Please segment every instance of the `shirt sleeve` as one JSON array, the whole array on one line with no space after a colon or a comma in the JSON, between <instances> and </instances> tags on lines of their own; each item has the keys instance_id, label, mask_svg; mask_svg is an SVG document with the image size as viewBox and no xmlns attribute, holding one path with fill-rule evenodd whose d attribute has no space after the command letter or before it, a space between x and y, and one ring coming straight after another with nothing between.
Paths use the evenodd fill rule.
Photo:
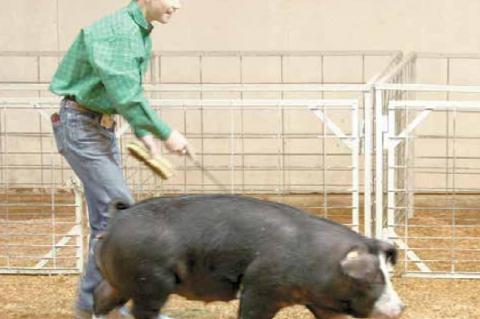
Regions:
<instances>
[{"instance_id":1,"label":"shirt sleeve","mask_svg":"<svg viewBox=\"0 0 480 319\"><path fill-rule=\"evenodd\" d=\"M129 123L137 137L142 137L150 133L163 140L167 139L171 133L171 129L164 121L160 119L155 111L151 108L147 99L145 98L141 81L141 57L137 54L132 39L126 37L122 38L118 38L97 40L92 43L90 58L92 64L102 81L102 82L118 113L122 115Z\"/></svg>"}]
</instances>

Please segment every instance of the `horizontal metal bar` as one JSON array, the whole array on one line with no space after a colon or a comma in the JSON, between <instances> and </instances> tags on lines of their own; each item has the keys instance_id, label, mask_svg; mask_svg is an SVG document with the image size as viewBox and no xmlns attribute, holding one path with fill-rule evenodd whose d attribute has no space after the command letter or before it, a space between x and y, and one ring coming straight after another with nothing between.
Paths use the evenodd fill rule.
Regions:
<instances>
[{"instance_id":1,"label":"horizontal metal bar","mask_svg":"<svg viewBox=\"0 0 480 319\"><path fill-rule=\"evenodd\" d=\"M454 187L456 188L450 187L442 187L436 188L430 187L432 188L425 187L421 188L409 187L408 190L401 188L399 188L395 191L399 191L411 193L433 192L436 192L442 194L449 194L455 192L455 193L466 194L470 192L474 193L479 191L480 189L478 188L468 188Z\"/></svg>"},{"instance_id":2,"label":"horizontal metal bar","mask_svg":"<svg viewBox=\"0 0 480 319\"><path fill-rule=\"evenodd\" d=\"M0 274L3 275L20 275L18 274L35 275L76 275L80 273L79 269L71 268L45 268L41 269L29 268L23 268L17 267L19 268L0 268Z\"/></svg>"},{"instance_id":3,"label":"horizontal metal bar","mask_svg":"<svg viewBox=\"0 0 480 319\"><path fill-rule=\"evenodd\" d=\"M418 59L480 59L480 54L478 53L449 53L427 52L416 52L417 58Z\"/></svg>"},{"instance_id":4,"label":"horizontal metal bar","mask_svg":"<svg viewBox=\"0 0 480 319\"><path fill-rule=\"evenodd\" d=\"M218 171L220 172L236 170L253 171L266 171L277 170L282 169L282 171L288 171L292 172L297 171L310 171L320 169L327 169L338 172L341 171L350 171L354 168L352 166L348 165L344 167L316 166L294 167L296 166L247 166L226 166L222 167L205 165L204 168L213 171ZM177 170L198 170L199 168L193 165L189 165L187 166L177 167ZM144 168L136 166L135 165L134 169L148 170L148 168ZM259 154L255 156L274 156L270 154ZM282 154L277 154L276 157L284 155ZM129 166L124 166L124 168L129 168ZM23 207L32 207L31 205ZM16 168L19 170L24 168ZM65 207L70 207L68 206L62 206Z\"/></svg>"},{"instance_id":5,"label":"horizontal metal bar","mask_svg":"<svg viewBox=\"0 0 480 319\"><path fill-rule=\"evenodd\" d=\"M442 85L420 84L414 84L410 83L406 84L393 83L395 84L380 83L375 84L375 88L380 91L406 91L429 92L447 92L470 93L480 93L480 86L454 85Z\"/></svg>"},{"instance_id":6,"label":"horizontal metal bar","mask_svg":"<svg viewBox=\"0 0 480 319\"><path fill-rule=\"evenodd\" d=\"M478 263L480 260L467 260L447 259L422 259L423 262L430 264L442 264L461 265L476 263ZM413 261L403 260L404 263L409 264L416 263L420 263L417 261ZM479 270L480 272L480 267Z\"/></svg>"},{"instance_id":7,"label":"horizontal metal bar","mask_svg":"<svg viewBox=\"0 0 480 319\"><path fill-rule=\"evenodd\" d=\"M352 184L314 184L297 183L284 186L289 188L294 187L315 187L323 189L328 188L342 187L342 191L350 191ZM251 184L243 183L239 185L234 185L233 188L250 187L251 190L255 190L259 188L259 187L263 187L268 188L270 192L274 194L278 194L278 191L273 190L272 188L278 187L278 184ZM218 187L216 184L207 184L189 183L187 186L187 190L195 190L191 187L198 187L207 186L215 188ZM168 183L168 185L172 187L177 186L185 186L183 183ZM142 191L146 190L147 185L143 186ZM167 188L162 190L162 192L168 192ZM139 183L131 183L134 185L139 185ZM158 191L158 188L152 188L154 189Z\"/></svg>"},{"instance_id":8,"label":"horizontal metal bar","mask_svg":"<svg viewBox=\"0 0 480 319\"><path fill-rule=\"evenodd\" d=\"M5 206L23 207L28 208L32 207L39 208L54 208L52 207L60 208L67 207L65 208L72 207L76 207L76 205L74 204L70 204L55 202L55 204L53 207L52 203L44 203L46 204L34 202L36 203L25 203L13 201L0 200L0 205ZM49 194L42 195L40 196L49 196L50 198L56 196L52 196ZM17 194L13 196L18 196L18 194ZM72 200L73 202L73 197Z\"/></svg>"},{"instance_id":9,"label":"horizontal metal bar","mask_svg":"<svg viewBox=\"0 0 480 319\"><path fill-rule=\"evenodd\" d=\"M145 84L144 88L146 92L228 92L326 92L330 91L335 92L365 92L369 90L369 86L362 84L328 84L308 83L300 84L278 83L245 84L244 84L166 84ZM3 87L0 83L0 89Z\"/></svg>"},{"instance_id":10,"label":"horizontal metal bar","mask_svg":"<svg viewBox=\"0 0 480 319\"><path fill-rule=\"evenodd\" d=\"M437 135L429 134L415 134L417 135L406 136L408 137L400 138L403 140L408 140L407 139L411 141L416 140L423 140L427 139L442 140L446 139L455 140L476 140L480 139L480 136L474 136L470 135L470 136L465 135L435 134ZM390 139L400 139L399 137L393 137ZM444 156L437 156L441 158ZM463 156L458 156L455 158L461 157ZM419 158L422 158L422 156L419 156ZM423 157L427 158L429 157L424 156ZM451 156L449 157L453 158L455 157Z\"/></svg>"},{"instance_id":11,"label":"horizontal metal bar","mask_svg":"<svg viewBox=\"0 0 480 319\"><path fill-rule=\"evenodd\" d=\"M369 90L370 86L363 84L330 84L308 83L299 84L281 83L236 84L199 84L195 83L181 84L161 83L163 84L144 84L144 88L145 92L230 92L317 92L325 92L330 91L335 92L339 91L348 92L365 92ZM0 83L0 91L47 91L49 84L45 83L27 83ZM48 100L53 102L55 98L42 98ZM4 103L2 98L0 103ZM60 100L57 97L57 102Z\"/></svg>"},{"instance_id":12,"label":"horizontal metal bar","mask_svg":"<svg viewBox=\"0 0 480 319\"><path fill-rule=\"evenodd\" d=\"M14 260L24 260L35 259L39 259L43 257L42 255L32 254L26 254L22 255L14 255L16 256L8 255L0 255L0 258L8 258ZM75 260L81 258L75 255L63 255L61 256L57 256L56 259L61 260L69 260L67 259Z\"/></svg>"},{"instance_id":13,"label":"horizontal metal bar","mask_svg":"<svg viewBox=\"0 0 480 319\"><path fill-rule=\"evenodd\" d=\"M426 229L433 228L445 228L452 229L450 228L454 227L457 229L470 229L468 228L474 229L479 228L480 224L476 225L475 224L471 225L460 224L448 225L422 225L418 224L418 220L424 220L431 221L431 218L428 218L416 217L416 222L411 224L409 223L396 223L391 225L387 225L387 226L394 227L399 227L420 228ZM435 218L436 221L440 220L441 221L451 221L451 218ZM463 217L462 220L463 222Z\"/></svg>"},{"instance_id":14,"label":"horizontal metal bar","mask_svg":"<svg viewBox=\"0 0 480 319\"><path fill-rule=\"evenodd\" d=\"M422 247L410 247L410 249L415 250L429 251L442 252L451 252L453 251L457 253L460 252L480 252L480 249L474 249L454 248L440 248ZM446 260L449 261L453 261L451 260ZM478 261L480 262L480 258Z\"/></svg>"},{"instance_id":15,"label":"horizontal metal bar","mask_svg":"<svg viewBox=\"0 0 480 319\"><path fill-rule=\"evenodd\" d=\"M456 236L454 237L450 236L446 237L434 236L407 236L405 237L399 236L395 237L391 237L393 238L406 239L412 240L410 239L421 240L446 240L444 239L453 240L480 240L480 236L471 237L463 236ZM451 228L453 227L455 226L451 226Z\"/></svg>"},{"instance_id":16,"label":"horizontal metal bar","mask_svg":"<svg viewBox=\"0 0 480 319\"><path fill-rule=\"evenodd\" d=\"M393 110L407 108L411 109L412 108L424 110L430 110L434 111L441 110L448 110L452 109L455 110L460 109L464 110L467 109L472 110L476 110L480 109L480 101L456 101L448 100L450 101L440 100L390 100L388 107L389 110ZM480 86L478 86L479 92L480 94Z\"/></svg>"},{"instance_id":17,"label":"horizontal metal bar","mask_svg":"<svg viewBox=\"0 0 480 319\"><path fill-rule=\"evenodd\" d=\"M53 232L47 233L37 233L9 232L1 232L0 234L0 238L2 237L6 238L23 237L32 238L36 238L43 237L52 238L52 235L55 235L55 237L73 237L78 236L78 234L70 235L72 234L62 233L51 233ZM51 244L47 246L52 246ZM0 246L2 245L1 243Z\"/></svg>"},{"instance_id":18,"label":"horizontal metal bar","mask_svg":"<svg viewBox=\"0 0 480 319\"><path fill-rule=\"evenodd\" d=\"M426 168L422 168L404 167L398 166L396 167L390 167L389 169L401 168L410 170L410 171L415 173L418 174L426 174L446 176L450 176L473 175L479 175L480 173L480 172L475 172L476 168L469 169L447 168L446 167L440 168L435 168L433 167L428 170ZM393 189L395 191L400 189ZM438 170L433 170L436 169Z\"/></svg>"},{"instance_id":19,"label":"horizontal metal bar","mask_svg":"<svg viewBox=\"0 0 480 319\"><path fill-rule=\"evenodd\" d=\"M9 226L18 225L25 225L29 226L33 225L38 226L45 225L52 226L52 221L47 222L43 222L36 220L30 220L26 222L22 221L12 220L6 222L0 221L0 225L11 225ZM55 221L55 225L61 226L64 225L68 225L75 224L75 221L67 222L63 222L56 220ZM33 215L30 213L31 214L21 213L16 213L13 215L16 218L23 215ZM50 216L45 216L51 218L51 213ZM36 213L35 216L38 216Z\"/></svg>"},{"instance_id":20,"label":"horizontal metal bar","mask_svg":"<svg viewBox=\"0 0 480 319\"><path fill-rule=\"evenodd\" d=\"M245 51L241 50L228 50L206 51L191 50L179 51L168 50L170 51L152 51L152 57L173 56L200 56L204 57L213 56L219 56L223 57L230 56L236 57L243 56L311 56L360 56L388 56L401 53L401 51L373 50L360 51L358 50L347 50L343 51L337 50L310 50L288 51L276 50L255 51L249 50ZM67 52L63 51L8 51L2 50L0 52L0 56L7 57L58 57L62 56Z\"/></svg>"},{"instance_id":21,"label":"horizontal metal bar","mask_svg":"<svg viewBox=\"0 0 480 319\"><path fill-rule=\"evenodd\" d=\"M350 191L351 184L345 185L328 185L296 184L289 185L284 188L288 189L284 191L278 188L278 184L246 184L242 183L241 185L235 185L232 189L242 193L263 194L282 195L280 194L290 195L296 191L298 193L315 192L319 193L327 187L336 191ZM214 184L189 184L187 187L188 192L194 192L201 193L207 191L217 191L219 187ZM184 192L185 186L183 183L169 183L167 188L162 189L161 192L167 194L175 194ZM159 193L158 185L156 185L151 188L142 184L142 193L153 193L151 192ZM134 183L131 185L138 185L138 183ZM175 187L179 187L176 190Z\"/></svg>"},{"instance_id":22,"label":"horizontal metal bar","mask_svg":"<svg viewBox=\"0 0 480 319\"><path fill-rule=\"evenodd\" d=\"M353 99L150 99L149 101L151 106L172 107L230 107L265 106L278 106L303 107L308 106L315 107L319 106L338 107L341 109L351 110L357 104L357 100ZM32 97L28 98L22 97L13 98L9 97L0 97L0 108L6 108L10 105L14 105L18 108L33 108L32 104L37 104L43 108L46 105L51 105L52 108L59 103L60 98L38 98ZM270 85L240 85L218 85L219 88L225 89L229 87L236 89L249 88L254 89L258 86L258 89L264 90L270 87ZM190 87L204 91L204 89L212 88L216 89L217 85L213 86L205 85L189 85ZM166 84L163 84L157 89L162 90L170 86ZM182 85L176 85L176 87L184 89ZM0 84L0 90L2 90L2 84Z\"/></svg>"},{"instance_id":23,"label":"horizontal metal bar","mask_svg":"<svg viewBox=\"0 0 480 319\"><path fill-rule=\"evenodd\" d=\"M74 244L57 244L55 245L47 244L0 244L0 247L10 248L13 247L17 247L22 248L20 247L27 248L59 248L57 249L66 248L78 248L81 246ZM66 234L65 234L61 237L76 237L80 235L78 234L72 235ZM55 259L55 257L51 257L51 259ZM62 235L59 235L55 237L59 237ZM0 255L0 257L6 257L1 255ZM35 255L30 255L33 256L37 256ZM10 254L10 258L12 257ZM51 238L51 233L50 236Z\"/></svg>"},{"instance_id":24,"label":"horizontal metal bar","mask_svg":"<svg viewBox=\"0 0 480 319\"><path fill-rule=\"evenodd\" d=\"M452 273L444 272L416 272L406 271L401 275L402 277L411 278L420 278L443 279L480 279L480 271L478 272L470 272L472 273L464 272L456 272Z\"/></svg>"}]
</instances>

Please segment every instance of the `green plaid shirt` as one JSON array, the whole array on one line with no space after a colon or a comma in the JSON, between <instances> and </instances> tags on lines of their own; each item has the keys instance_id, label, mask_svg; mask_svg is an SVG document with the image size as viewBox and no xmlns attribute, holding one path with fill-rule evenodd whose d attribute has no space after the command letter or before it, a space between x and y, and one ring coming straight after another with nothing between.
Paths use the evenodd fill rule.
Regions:
<instances>
[{"instance_id":1,"label":"green plaid shirt","mask_svg":"<svg viewBox=\"0 0 480 319\"><path fill-rule=\"evenodd\" d=\"M145 18L136 1L132 1L128 6L82 30L64 57L58 68L50 85L50 90L54 93L61 96L73 96L78 103L94 111L106 114L120 114L128 121L137 137L142 137L150 133L164 140L170 135L171 130L169 126L161 120L145 98L142 86L142 79L150 60L152 47L150 33L153 27Z\"/></svg>"}]
</instances>

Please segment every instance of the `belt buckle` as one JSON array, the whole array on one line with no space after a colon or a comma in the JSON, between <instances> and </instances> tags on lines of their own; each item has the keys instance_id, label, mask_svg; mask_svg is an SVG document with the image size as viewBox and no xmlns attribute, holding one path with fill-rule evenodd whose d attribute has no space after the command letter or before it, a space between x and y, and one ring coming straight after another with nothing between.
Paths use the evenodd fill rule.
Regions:
<instances>
[{"instance_id":1,"label":"belt buckle","mask_svg":"<svg viewBox=\"0 0 480 319\"><path fill-rule=\"evenodd\" d=\"M113 127L115 123L112 115L107 114L103 114L101 117L100 121L100 125L105 128L108 129L114 128Z\"/></svg>"}]
</instances>

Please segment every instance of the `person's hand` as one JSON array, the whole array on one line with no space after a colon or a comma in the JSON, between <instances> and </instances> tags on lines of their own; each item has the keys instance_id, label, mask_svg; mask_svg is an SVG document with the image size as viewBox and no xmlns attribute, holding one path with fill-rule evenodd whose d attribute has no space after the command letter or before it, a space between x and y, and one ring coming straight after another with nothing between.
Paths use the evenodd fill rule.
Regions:
<instances>
[{"instance_id":1,"label":"person's hand","mask_svg":"<svg viewBox=\"0 0 480 319\"><path fill-rule=\"evenodd\" d=\"M160 155L161 147L157 139L152 135L146 135L140 138L140 139L144 145L149 151L152 158L158 157Z\"/></svg>"},{"instance_id":2,"label":"person's hand","mask_svg":"<svg viewBox=\"0 0 480 319\"><path fill-rule=\"evenodd\" d=\"M165 147L171 152L177 153L179 155L184 155L187 153L187 149L188 143L186 138L179 132L175 130L173 130L168 138L164 143Z\"/></svg>"}]
</instances>

